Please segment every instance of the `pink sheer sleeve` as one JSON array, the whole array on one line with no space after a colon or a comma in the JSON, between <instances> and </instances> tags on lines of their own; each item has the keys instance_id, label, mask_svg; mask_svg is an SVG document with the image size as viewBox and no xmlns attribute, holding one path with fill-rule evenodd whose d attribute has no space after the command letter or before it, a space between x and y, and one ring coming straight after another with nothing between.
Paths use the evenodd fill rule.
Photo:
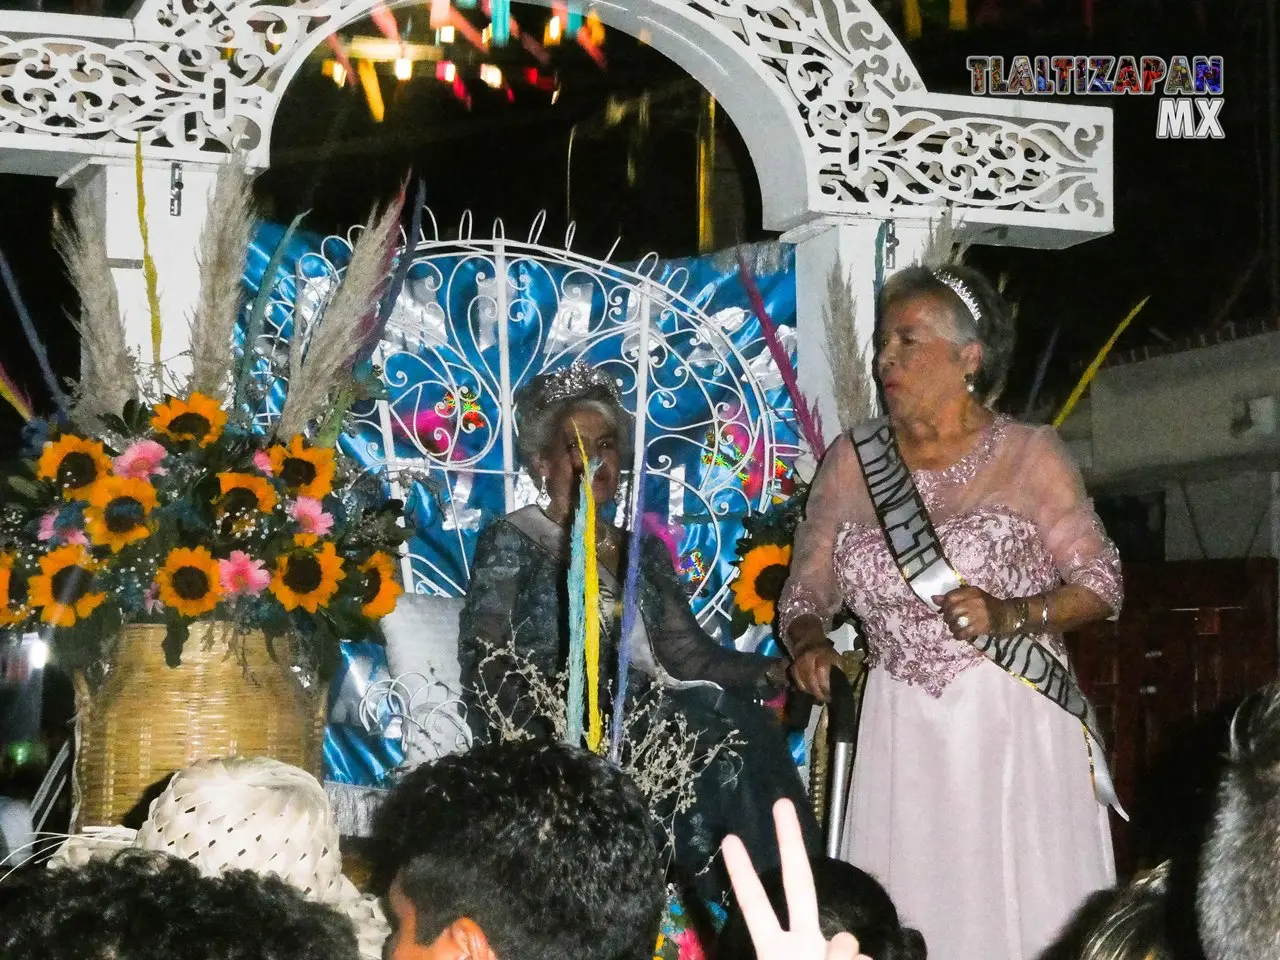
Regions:
<instances>
[{"instance_id":1,"label":"pink sheer sleeve","mask_svg":"<svg viewBox=\"0 0 1280 960\"><path fill-rule=\"evenodd\" d=\"M1026 474L1032 514L1042 540L1064 582L1086 587L1112 607L1112 620L1119 615L1123 597L1122 575L1118 550L1106 533L1086 493L1080 473L1054 429L1046 426L1037 430L1028 444Z\"/></svg>"},{"instance_id":2,"label":"pink sheer sleeve","mask_svg":"<svg viewBox=\"0 0 1280 960\"><path fill-rule=\"evenodd\" d=\"M844 434L831 445L815 477L806 506L804 519L798 527L794 543L790 574L778 604L779 634L785 639L792 621L806 615L818 616L828 628L833 617L843 604L843 597L833 564L835 541L841 525L850 517L854 486L862 483L851 441Z\"/></svg>"}]
</instances>

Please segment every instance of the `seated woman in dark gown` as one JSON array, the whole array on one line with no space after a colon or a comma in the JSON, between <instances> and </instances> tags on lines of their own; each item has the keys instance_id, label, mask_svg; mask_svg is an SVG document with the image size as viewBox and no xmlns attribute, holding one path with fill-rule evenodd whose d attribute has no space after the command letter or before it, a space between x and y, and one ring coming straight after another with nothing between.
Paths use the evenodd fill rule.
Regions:
<instances>
[{"instance_id":1,"label":"seated woman in dark gown","mask_svg":"<svg viewBox=\"0 0 1280 960\"><path fill-rule=\"evenodd\" d=\"M555 736L548 718L536 715L526 681L496 652L513 645L520 660L552 679L564 670L569 644L567 585L574 507L584 470L577 438L597 466L590 489L596 504L612 504L631 440L631 420L610 377L579 362L564 370L533 379L516 398L516 417L522 461L541 491L538 503L492 521L479 536L460 631L459 654L469 718L478 737L490 736L490 715L477 700L477 690L511 722L540 736ZM817 829L779 724L760 703L777 695L786 684L784 662L723 647L701 630L677 578L667 548L654 536L642 539L636 624L631 640L627 703L661 687L661 714L681 717L703 753L733 733L734 747L719 752L697 780L692 810L658 812L673 828L677 872L707 898L718 899L728 886L719 867L708 870L726 833L738 834L761 869L777 862L771 807L778 798L790 797L805 818L807 840L817 851ZM628 535L603 521L596 526L601 596L601 684L614 688ZM608 689L600 690L600 703L609 703Z\"/></svg>"}]
</instances>

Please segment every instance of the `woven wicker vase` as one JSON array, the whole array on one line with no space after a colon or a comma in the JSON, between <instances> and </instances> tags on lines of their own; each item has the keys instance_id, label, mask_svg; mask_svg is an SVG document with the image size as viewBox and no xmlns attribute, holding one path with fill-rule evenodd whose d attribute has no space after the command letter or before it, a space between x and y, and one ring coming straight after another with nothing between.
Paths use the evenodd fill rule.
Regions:
<instances>
[{"instance_id":1,"label":"woven wicker vase","mask_svg":"<svg viewBox=\"0 0 1280 960\"><path fill-rule=\"evenodd\" d=\"M117 824L142 801L149 802L169 775L198 760L233 756L274 758L319 776L327 699L324 688L306 692L288 666L271 658L263 633L253 630L236 638L227 623L207 622L193 624L178 668L167 667L162 647L166 629L160 625L131 625L124 629L104 685L92 695L82 677L76 677L77 712L74 787L77 810L74 829ZM233 638L244 651L230 649Z\"/></svg>"}]
</instances>

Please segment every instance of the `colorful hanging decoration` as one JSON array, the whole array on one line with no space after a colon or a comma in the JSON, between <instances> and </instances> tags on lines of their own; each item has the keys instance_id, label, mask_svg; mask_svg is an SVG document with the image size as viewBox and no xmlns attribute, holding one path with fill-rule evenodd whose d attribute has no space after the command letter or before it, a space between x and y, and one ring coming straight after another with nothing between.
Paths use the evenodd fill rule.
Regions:
<instances>
[{"instance_id":1,"label":"colorful hanging decoration","mask_svg":"<svg viewBox=\"0 0 1280 960\"><path fill-rule=\"evenodd\" d=\"M950 0L949 7L949 22L951 29L958 30L965 30L968 26L968 19L967 0Z\"/></svg>"},{"instance_id":2,"label":"colorful hanging decoration","mask_svg":"<svg viewBox=\"0 0 1280 960\"><path fill-rule=\"evenodd\" d=\"M922 35L923 23L920 0L904 0L903 4L904 26L905 33L909 39L916 39Z\"/></svg>"},{"instance_id":3,"label":"colorful hanging decoration","mask_svg":"<svg viewBox=\"0 0 1280 960\"><path fill-rule=\"evenodd\" d=\"M373 9L370 14L370 18L383 34L389 39L398 44L401 40L397 22L393 13L383 4L379 3Z\"/></svg>"},{"instance_id":4,"label":"colorful hanging decoration","mask_svg":"<svg viewBox=\"0 0 1280 960\"><path fill-rule=\"evenodd\" d=\"M644 518L646 464L641 457L641 468L635 480L636 495L632 515L628 551L628 559L623 594L623 603L615 691L612 707L612 723L610 758L615 764L620 762L624 731L624 710L631 656L631 637L638 613L638 583L644 531L644 524L640 518Z\"/></svg>"},{"instance_id":5,"label":"colorful hanging decoration","mask_svg":"<svg viewBox=\"0 0 1280 960\"><path fill-rule=\"evenodd\" d=\"M54 373L45 347L37 332L33 321L21 295L7 258L0 251L0 273L18 317L28 343L35 356L46 386L57 407L60 417L65 418L69 413L70 401ZM14 382L5 375L6 380L4 397L28 422L33 419L30 401Z\"/></svg>"},{"instance_id":6,"label":"colorful hanging decoration","mask_svg":"<svg viewBox=\"0 0 1280 960\"><path fill-rule=\"evenodd\" d=\"M144 187L144 174L141 137L135 143L135 168L137 203L137 214L141 238L143 266L146 294L150 315L150 325L153 371L158 385L162 369L161 349L162 337L162 327L158 286L158 273L151 253L146 215L146 205Z\"/></svg>"},{"instance_id":7,"label":"colorful hanging decoration","mask_svg":"<svg viewBox=\"0 0 1280 960\"><path fill-rule=\"evenodd\" d=\"M509 42L511 34L510 30L511 14L510 0L491 0L491 33L492 41L495 45L504 46Z\"/></svg>"},{"instance_id":8,"label":"colorful hanging decoration","mask_svg":"<svg viewBox=\"0 0 1280 960\"><path fill-rule=\"evenodd\" d=\"M0 365L0 399L6 400L26 423L34 419L34 414L30 400L4 368Z\"/></svg>"},{"instance_id":9,"label":"colorful hanging decoration","mask_svg":"<svg viewBox=\"0 0 1280 960\"><path fill-rule=\"evenodd\" d=\"M751 305L761 324L761 331L791 399L801 434L808 444L813 455L820 458L826 449L820 413L804 396L799 386L797 370L779 336L776 325L769 314L762 295L749 269L744 254L739 254L739 276L748 294Z\"/></svg>"},{"instance_id":10,"label":"colorful hanging decoration","mask_svg":"<svg viewBox=\"0 0 1280 960\"><path fill-rule=\"evenodd\" d=\"M345 48L335 33L327 36L327 42L336 62L342 69L340 79L334 76L339 86L344 86L353 80L355 75L355 69Z\"/></svg>"},{"instance_id":11,"label":"colorful hanging decoration","mask_svg":"<svg viewBox=\"0 0 1280 960\"><path fill-rule=\"evenodd\" d=\"M385 117L385 107L374 64L368 60L360 60L357 66L357 74L363 88L370 111L375 122L382 122Z\"/></svg>"},{"instance_id":12,"label":"colorful hanging decoration","mask_svg":"<svg viewBox=\"0 0 1280 960\"><path fill-rule=\"evenodd\" d=\"M571 744L580 745L583 735L584 686L587 716L586 727L586 747L593 752L599 752L603 737L603 722L599 706L600 650L600 600L596 532L596 511L591 485L600 462L588 461L585 446L579 434L578 445L584 468L580 484L579 502L573 526L571 561L569 579L570 623L568 712L566 740Z\"/></svg>"},{"instance_id":13,"label":"colorful hanging decoration","mask_svg":"<svg viewBox=\"0 0 1280 960\"><path fill-rule=\"evenodd\" d=\"M434 29L438 29L450 25L451 7L449 0L431 0L429 11L429 25Z\"/></svg>"},{"instance_id":14,"label":"colorful hanging decoration","mask_svg":"<svg viewBox=\"0 0 1280 960\"><path fill-rule=\"evenodd\" d=\"M1061 427L1092 381L1116 342L1139 312L1143 309L1150 297L1146 296L1139 302L1120 323L1086 370L1053 422L1055 429Z\"/></svg>"}]
</instances>

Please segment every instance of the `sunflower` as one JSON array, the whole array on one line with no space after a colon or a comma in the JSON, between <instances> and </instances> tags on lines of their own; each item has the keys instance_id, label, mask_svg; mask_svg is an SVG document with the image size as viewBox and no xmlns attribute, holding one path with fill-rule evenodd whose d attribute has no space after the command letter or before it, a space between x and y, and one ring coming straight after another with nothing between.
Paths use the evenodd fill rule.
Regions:
<instances>
[{"instance_id":1,"label":"sunflower","mask_svg":"<svg viewBox=\"0 0 1280 960\"><path fill-rule=\"evenodd\" d=\"M221 585L219 564L205 547L175 548L169 553L157 574L156 581L158 585L160 602L186 616L197 616L213 610L221 599Z\"/></svg>"},{"instance_id":2,"label":"sunflower","mask_svg":"<svg viewBox=\"0 0 1280 960\"><path fill-rule=\"evenodd\" d=\"M155 409L151 423L154 429L174 441L197 441L201 447L206 447L218 439L227 423L227 415L215 399L194 391L186 401L171 397Z\"/></svg>"},{"instance_id":3,"label":"sunflower","mask_svg":"<svg viewBox=\"0 0 1280 960\"><path fill-rule=\"evenodd\" d=\"M29 613L26 604L26 584L21 577L13 577L13 568L16 558L12 553L0 554L0 627L9 626L23 621Z\"/></svg>"},{"instance_id":4,"label":"sunflower","mask_svg":"<svg viewBox=\"0 0 1280 960\"><path fill-rule=\"evenodd\" d=\"M278 558L270 589L287 611L301 607L310 613L315 613L318 607L327 604L337 591L339 581L345 578L341 558L337 556L333 543L327 541L316 550L317 538L313 535L299 534L294 537L294 547Z\"/></svg>"},{"instance_id":5,"label":"sunflower","mask_svg":"<svg viewBox=\"0 0 1280 960\"><path fill-rule=\"evenodd\" d=\"M739 562L739 574L732 584L736 607L741 610L752 615L756 624L767 624L773 621L775 614L775 606L788 576L792 547L773 544L761 544L751 549Z\"/></svg>"},{"instance_id":6,"label":"sunflower","mask_svg":"<svg viewBox=\"0 0 1280 960\"><path fill-rule=\"evenodd\" d=\"M101 479L89 493L89 507L86 511L86 530L95 544L108 547L116 553L129 543L146 538L151 532L147 522L150 513L157 505L157 496L154 487L144 480L112 476Z\"/></svg>"},{"instance_id":7,"label":"sunflower","mask_svg":"<svg viewBox=\"0 0 1280 960\"><path fill-rule=\"evenodd\" d=\"M63 435L57 440L45 444L37 465L37 474L42 479L55 481L68 499L83 498L94 484L111 471L111 461L101 442L72 435Z\"/></svg>"},{"instance_id":8,"label":"sunflower","mask_svg":"<svg viewBox=\"0 0 1280 960\"><path fill-rule=\"evenodd\" d=\"M300 435L294 435L288 446L274 445L268 448L267 453L274 474L280 478L291 492L297 495L321 499L331 492L335 470L335 457L333 448L310 447Z\"/></svg>"},{"instance_id":9,"label":"sunflower","mask_svg":"<svg viewBox=\"0 0 1280 960\"><path fill-rule=\"evenodd\" d=\"M394 578L394 559L387 553L379 552L374 554L358 568L363 575L363 583L360 590L361 610L365 616L374 619L384 617L395 609L397 599L404 590Z\"/></svg>"},{"instance_id":10,"label":"sunflower","mask_svg":"<svg viewBox=\"0 0 1280 960\"><path fill-rule=\"evenodd\" d=\"M83 545L69 544L51 551L39 559L40 573L30 578L28 585L28 602L34 607L41 608L41 621L60 627L72 627L79 620L89 616L106 598L106 592L91 592L95 575L100 568Z\"/></svg>"},{"instance_id":11,"label":"sunflower","mask_svg":"<svg viewBox=\"0 0 1280 960\"><path fill-rule=\"evenodd\" d=\"M217 505L218 511L224 515L233 515L246 513L256 510L262 513L270 513L276 505L277 497L275 490L266 478L252 474L231 472L222 472L217 474L221 495Z\"/></svg>"}]
</instances>

